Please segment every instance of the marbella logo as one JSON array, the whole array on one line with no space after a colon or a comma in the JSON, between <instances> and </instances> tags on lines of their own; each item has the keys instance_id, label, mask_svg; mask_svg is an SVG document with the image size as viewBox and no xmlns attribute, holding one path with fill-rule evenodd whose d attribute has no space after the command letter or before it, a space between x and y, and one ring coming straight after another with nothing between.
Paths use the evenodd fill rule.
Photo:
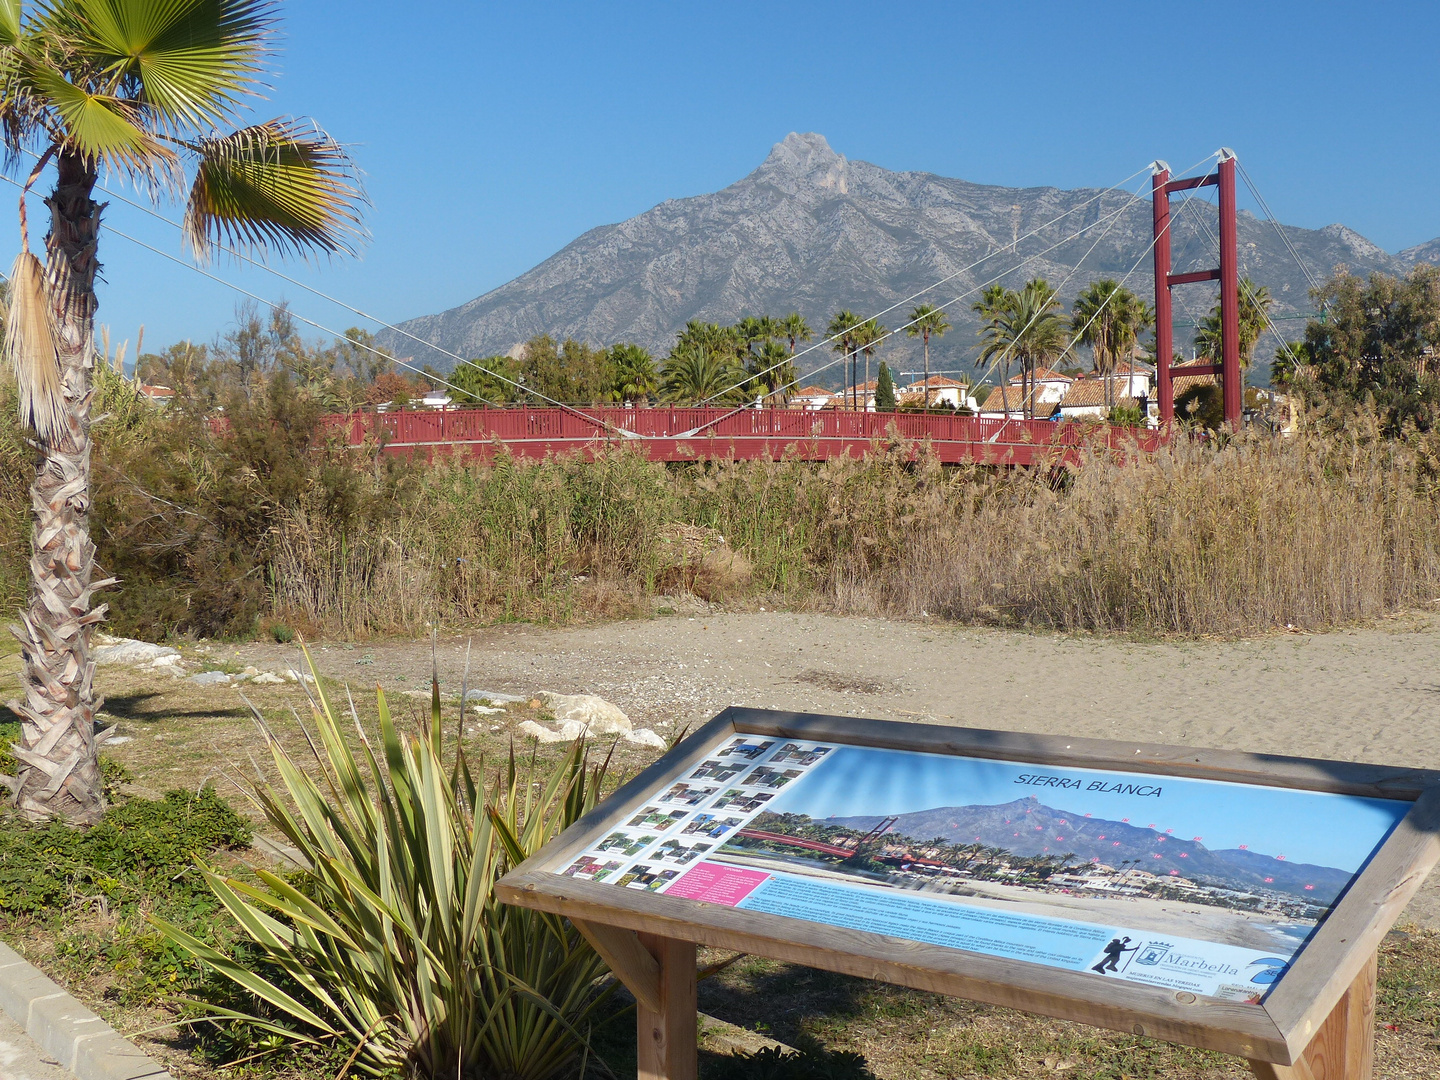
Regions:
<instances>
[{"instance_id":1,"label":"marbella logo","mask_svg":"<svg viewBox=\"0 0 1440 1080\"><path fill-rule=\"evenodd\" d=\"M1166 956L1173 947L1173 943L1163 942L1151 942L1141 947L1135 958L1134 963L1141 966L1157 966Z\"/></svg>"}]
</instances>

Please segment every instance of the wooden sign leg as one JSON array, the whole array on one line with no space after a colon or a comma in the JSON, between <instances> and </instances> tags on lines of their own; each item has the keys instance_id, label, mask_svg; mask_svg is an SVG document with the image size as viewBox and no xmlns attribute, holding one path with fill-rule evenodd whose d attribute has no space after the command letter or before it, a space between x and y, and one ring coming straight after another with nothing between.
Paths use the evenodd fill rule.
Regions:
<instances>
[{"instance_id":1,"label":"wooden sign leg","mask_svg":"<svg viewBox=\"0 0 1440 1080\"><path fill-rule=\"evenodd\" d=\"M1373 955L1327 1018L1299 1059L1291 1067L1256 1061L1248 1063L1258 1080L1373 1080L1374 1027L1377 957Z\"/></svg>"},{"instance_id":2,"label":"wooden sign leg","mask_svg":"<svg viewBox=\"0 0 1440 1080\"><path fill-rule=\"evenodd\" d=\"M697 981L696 948L695 944L641 933L640 939L660 967L659 1007L656 1011L637 1001L637 1080L697 1080Z\"/></svg>"}]
</instances>

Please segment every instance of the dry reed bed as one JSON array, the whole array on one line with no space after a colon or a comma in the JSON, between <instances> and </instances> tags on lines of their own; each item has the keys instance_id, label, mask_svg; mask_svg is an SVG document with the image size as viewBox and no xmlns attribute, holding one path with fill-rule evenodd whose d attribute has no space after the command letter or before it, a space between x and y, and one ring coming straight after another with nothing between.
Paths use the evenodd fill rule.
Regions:
<instances>
[{"instance_id":1,"label":"dry reed bed","mask_svg":"<svg viewBox=\"0 0 1440 1080\"><path fill-rule=\"evenodd\" d=\"M270 578L276 614L334 636L415 632L429 620L562 619L648 610L648 596L688 589L710 598L761 598L792 606L900 616L934 615L1003 625L1184 635L1237 635L1288 625L1316 629L1374 619L1440 595L1439 493L1427 446L1380 440L1363 425L1338 436L1240 437L1222 445L1184 440L1154 455L1093 456L1058 484L1054 473L979 468L949 469L901 452L815 464L786 460L666 467L622 450L599 457L428 468L401 512L377 528L346 536L328 528L320 508L301 505L287 514L278 531ZM676 542L687 530L711 537L708 546Z\"/></svg>"}]
</instances>

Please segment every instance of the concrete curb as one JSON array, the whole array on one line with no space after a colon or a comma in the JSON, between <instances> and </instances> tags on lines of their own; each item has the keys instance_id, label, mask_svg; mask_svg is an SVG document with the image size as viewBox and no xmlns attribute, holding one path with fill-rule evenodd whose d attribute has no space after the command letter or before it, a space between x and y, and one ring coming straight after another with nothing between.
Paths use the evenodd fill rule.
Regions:
<instances>
[{"instance_id":1,"label":"concrete curb","mask_svg":"<svg viewBox=\"0 0 1440 1080\"><path fill-rule=\"evenodd\" d=\"M41 1048L80 1080L171 1080L169 1073L8 946L0 941L0 1006Z\"/></svg>"}]
</instances>

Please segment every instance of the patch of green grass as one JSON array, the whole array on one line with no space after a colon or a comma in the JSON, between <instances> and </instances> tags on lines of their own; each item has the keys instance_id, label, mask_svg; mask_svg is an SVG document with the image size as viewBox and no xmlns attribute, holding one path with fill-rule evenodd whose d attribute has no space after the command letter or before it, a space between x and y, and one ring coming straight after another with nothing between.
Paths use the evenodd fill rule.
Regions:
<instances>
[{"instance_id":1,"label":"patch of green grass","mask_svg":"<svg viewBox=\"0 0 1440 1080\"><path fill-rule=\"evenodd\" d=\"M210 897L198 875L187 871L193 854L248 845L251 828L209 787L197 793L171 791L161 800L135 800L113 807L99 824L82 831L58 822L38 826L9 821L0 833L0 915L31 915L62 910L79 901L98 901L111 908L123 908L137 904Z\"/></svg>"}]
</instances>

